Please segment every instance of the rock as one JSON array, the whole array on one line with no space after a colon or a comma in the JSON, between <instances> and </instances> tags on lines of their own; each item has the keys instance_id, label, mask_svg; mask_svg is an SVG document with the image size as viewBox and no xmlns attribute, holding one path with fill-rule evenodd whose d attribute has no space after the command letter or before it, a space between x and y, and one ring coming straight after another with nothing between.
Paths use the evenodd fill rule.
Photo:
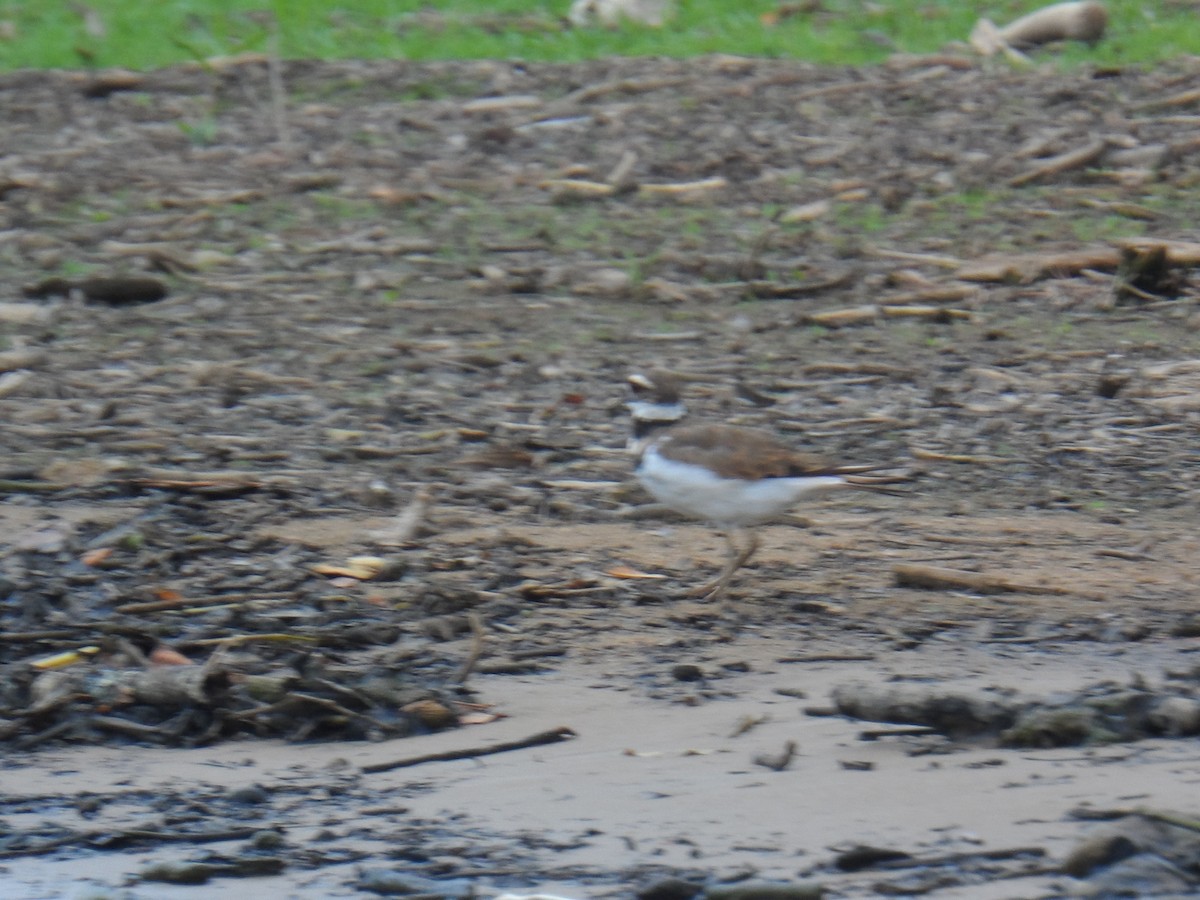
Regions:
<instances>
[{"instance_id":1,"label":"rock","mask_svg":"<svg viewBox=\"0 0 1200 900\"><path fill-rule=\"evenodd\" d=\"M1115 739L1115 735L1103 729L1099 714L1094 710L1082 707L1059 708L1040 708L1032 710L1023 715L1015 724L1000 735L1001 744L1008 747L1045 748L1072 746L1091 741Z\"/></svg>"},{"instance_id":2,"label":"rock","mask_svg":"<svg viewBox=\"0 0 1200 900\"><path fill-rule=\"evenodd\" d=\"M1169 696L1161 699L1147 715L1147 722L1150 727L1162 734L1172 737L1178 737L1200 734L1200 700L1179 696Z\"/></svg>"},{"instance_id":3,"label":"rock","mask_svg":"<svg viewBox=\"0 0 1200 900\"><path fill-rule=\"evenodd\" d=\"M636 894L637 900L692 900L703 891L703 885L677 878L668 878L653 883Z\"/></svg>"},{"instance_id":4,"label":"rock","mask_svg":"<svg viewBox=\"0 0 1200 900\"><path fill-rule=\"evenodd\" d=\"M1076 896L1103 899L1124 897L1137 898L1172 896L1195 896L1196 882L1184 872L1165 859L1152 854L1140 854L1119 862L1086 883L1076 892Z\"/></svg>"},{"instance_id":5,"label":"rock","mask_svg":"<svg viewBox=\"0 0 1200 900\"><path fill-rule=\"evenodd\" d=\"M1137 845L1126 835L1117 833L1096 833L1087 838L1069 853L1061 868L1065 873L1077 878L1084 878L1096 870L1138 853Z\"/></svg>"},{"instance_id":6,"label":"rock","mask_svg":"<svg viewBox=\"0 0 1200 900\"><path fill-rule=\"evenodd\" d=\"M373 869L361 869L353 885L360 890L385 896L421 895L442 898L442 900L456 900L476 896L471 884L466 879L432 879L410 873Z\"/></svg>"},{"instance_id":7,"label":"rock","mask_svg":"<svg viewBox=\"0 0 1200 900\"><path fill-rule=\"evenodd\" d=\"M1102 826L1082 841L1067 857L1063 864L1064 873L1087 881L1073 893L1087 897L1149 897L1180 894L1190 896L1200 885L1200 832L1193 817L1183 814L1150 811L1127 816Z\"/></svg>"},{"instance_id":8,"label":"rock","mask_svg":"<svg viewBox=\"0 0 1200 900\"><path fill-rule=\"evenodd\" d=\"M790 884L764 884L744 883L738 885L711 887L703 895L703 900L820 900L824 895L823 888L818 884L810 883Z\"/></svg>"},{"instance_id":9,"label":"rock","mask_svg":"<svg viewBox=\"0 0 1200 900\"><path fill-rule=\"evenodd\" d=\"M916 685L900 685L876 686L860 684L851 684L834 688L833 699L838 711L844 715L874 721L928 726L951 736L966 736L996 731L1009 727L1015 720L1016 712L1012 705L982 694L969 694Z\"/></svg>"},{"instance_id":10,"label":"rock","mask_svg":"<svg viewBox=\"0 0 1200 900\"><path fill-rule=\"evenodd\" d=\"M872 867L880 863L912 858L910 854L900 850L860 845L839 853L835 860L835 866L840 870L846 872L855 872Z\"/></svg>"}]
</instances>

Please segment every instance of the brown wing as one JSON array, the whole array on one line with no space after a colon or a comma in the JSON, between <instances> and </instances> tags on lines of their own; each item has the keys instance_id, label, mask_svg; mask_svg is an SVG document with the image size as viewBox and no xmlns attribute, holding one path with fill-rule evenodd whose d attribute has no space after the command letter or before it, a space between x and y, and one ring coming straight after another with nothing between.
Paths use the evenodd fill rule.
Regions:
<instances>
[{"instance_id":1,"label":"brown wing","mask_svg":"<svg viewBox=\"0 0 1200 900\"><path fill-rule=\"evenodd\" d=\"M754 480L765 478L840 475L870 470L870 466L841 466L815 455L798 452L766 432L723 425L700 425L672 429L658 447L661 454L676 461L707 466L722 476Z\"/></svg>"}]
</instances>

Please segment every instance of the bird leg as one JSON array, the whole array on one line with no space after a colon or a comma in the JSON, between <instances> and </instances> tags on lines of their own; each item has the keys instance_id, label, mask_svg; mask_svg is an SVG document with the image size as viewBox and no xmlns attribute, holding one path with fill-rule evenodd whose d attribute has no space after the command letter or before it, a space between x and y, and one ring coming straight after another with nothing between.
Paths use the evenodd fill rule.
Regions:
<instances>
[{"instance_id":1,"label":"bird leg","mask_svg":"<svg viewBox=\"0 0 1200 900\"><path fill-rule=\"evenodd\" d=\"M717 578L688 593L694 596L702 596L705 601L715 601L722 598L735 572L748 562L760 546L755 531L747 530L748 541L744 548L740 548L733 536L741 530L734 528L724 532L729 551L727 564Z\"/></svg>"}]
</instances>

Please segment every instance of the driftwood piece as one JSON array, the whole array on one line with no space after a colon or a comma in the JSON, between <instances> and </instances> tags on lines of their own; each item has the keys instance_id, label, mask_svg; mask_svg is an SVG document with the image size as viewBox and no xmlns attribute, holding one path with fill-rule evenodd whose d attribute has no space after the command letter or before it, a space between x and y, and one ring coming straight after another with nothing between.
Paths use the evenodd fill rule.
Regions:
<instances>
[{"instance_id":1,"label":"driftwood piece","mask_svg":"<svg viewBox=\"0 0 1200 900\"><path fill-rule=\"evenodd\" d=\"M985 258L967 263L955 273L955 277L964 281L1028 284L1041 279L1076 275L1085 269L1114 270L1120 263L1121 255L1120 250L1112 247L1093 247L1076 251L1018 254Z\"/></svg>"},{"instance_id":2,"label":"driftwood piece","mask_svg":"<svg viewBox=\"0 0 1200 900\"><path fill-rule=\"evenodd\" d=\"M559 201L570 200L599 199L614 196L617 192L615 185L582 179L566 178L545 179L537 185L544 190L550 191L554 199Z\"/></svg>"},{"instance_id":3,"label":"driftwood piece","mask_svg":"<svg viewBox=\"0 0 1200 900\"><path fill-rule=\"evenodd\" d=\"M983 594L1014 593L1047 594L1059 595L1072 593L1067 587L1040 585L1014 581L1005 576L946 568L916 563L897 563L892 567L896 583L901 586L933 590L965 590Z\"/></svg>"},{"instance_id":4,"label":"driftwood piece","mask_svg":"<svg viewBox=\"0 0 1200 900\"><path fill-rule=\"evenodd\" d=\"M691 182L655 184L639 184L638 193L642 195L654 197L685 197L702 196L714 191L720 190L728 186L728 182L725 178L719 176Z\"/></svg>"},{"instance_id":5,"label":"driftwood piece","mask_svg":"<svg viewBox=\"0 0 1200 900\"><path fill-rule=\"evenodd\" d=\"M813 294L844 287L854 280L854 273L847 271L834 275L802 282L775 282L763 280L752 280L746 286L748 295L759 299L789 299Z\"/></svg>"},{"instance_id":6,"label":"driftwood piece","mask_svg":"<svg viewBox=\"0 0 1200 900\"><path fill-rule=\"evenodd\" d=\"M1165 252L1165 258L1168 265L1187 267L1200 266L1200 242L1179 241L1140 237L1123 238L1115 242L1120 249L1142 254L1153 252L1160 248Z\"/></svg>"},{"instance_id":7,"label":"driftwood piece","mask_svg":"<svg viewBox=\"0 0 1200 900\"><path fill-rule=\"evenodd\" d=\"M1200 267L1200 242L1181 241L1139 237L1119 239L1114 246L1093 247L1072 251L1016 254L987 257L963 264L954 275L961 281L1027 284L1047 278L1075 276L1086 270L1116 271L1129 253L1144 257L1162 252L1165 265L1176 267Z\"/></svg>"},{"instance_id":8,"label":"driftwood piece","mask_svg":"<svg viewBox=\"0 0 1200 900\"><path fill-rule=\"evenodd\" d=\"M1040 160L1035 167L1010 179L1009 186L1018 187L1058 175L1064 172L1087 167L1099 161L1109 146L1108 139L1100 138L1080 147L1055 156Z\"/></svg>"},{"instance_id":9,"label":"driftwood piece","mask_svg":"<svg viewBox=\"0 0 1200 900\"><path fill-rule=\"evenodd\" d=\"M114 707L137 703L168 709L173 709L212 705L228 687L230 680L228 671L209 665L186 665L140 669L48 670L37 677L30 689L33 706L40 709L56 702L58 698L65 696L89 699L97 704Z\"/></svg>"},{"instance_id":10,"label":"driftwood piece","mask_svg":"<svg viewBox=\"0 0 1200 900\"><path fill-rule=\"evenodd\" d=\"M887 307L918 307L939 304L958 302L974 298L979 289L962 285L931 285L927 287L881 298L878 303ZM961 263L955 263L956 267Z\"/></svg>"}]
</instances>

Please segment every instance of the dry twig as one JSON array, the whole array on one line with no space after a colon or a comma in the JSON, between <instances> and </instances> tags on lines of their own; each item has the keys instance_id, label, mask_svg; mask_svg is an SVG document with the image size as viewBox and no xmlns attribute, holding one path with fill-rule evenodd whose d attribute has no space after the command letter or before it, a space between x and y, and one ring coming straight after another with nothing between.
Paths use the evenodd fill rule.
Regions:
<instances>
[{"instance_id":1,"label":"dry twig","mask_svg":"<svg viewBox=\"0 0 1200 900\"><path fill-rule=\"evenodd\" d=\"M567 727L558 727L525 738L484 747L467 748L422 755L388 762L372 764L363 767L361 771L366 775L431 762L465 759L556 743L572 739L577 736L576 732Z\"/></svg>"}]
</instances>

